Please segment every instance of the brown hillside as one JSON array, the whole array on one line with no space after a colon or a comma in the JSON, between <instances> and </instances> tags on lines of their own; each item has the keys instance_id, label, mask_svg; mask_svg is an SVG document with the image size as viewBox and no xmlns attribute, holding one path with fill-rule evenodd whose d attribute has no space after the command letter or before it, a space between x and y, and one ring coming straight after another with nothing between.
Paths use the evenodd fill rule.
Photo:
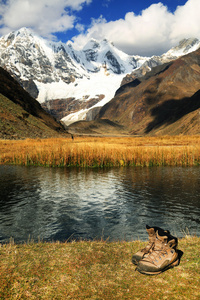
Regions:
<instances>
[{"instance_id":1,"label":"brown hillside","mask_svg":"<svg viewBox=\"0 0 200 300\"><path fill-rule=\"evenodd\" d=\"M69 132L73 133L74 134L86 135L97 136L123 136L127 135L127 131L125 127L125 130L124 127L109 120L105 119L97 119L99 120L85 121L78 121L71 124L68 127Z\"/></svg>"},{"instance_id":2,"label":"brown hillside","mask_svg":"<svg viewBox=\"0 0 200 300\"><path fill-rule=\"evenodd\" d=\"M42 109L41 105L34 99L21 87L19 83L10 76L4 69L0 68L0 138L10 138L41 137L45 137L54 136L65 132L63 126L55 120L55 119Z\"/></svg>"},{"instance_id":3,"label":"brown hillside","mask_svg":"<svg viewBox=\"0 0 200 300\"><path fill-rule=\"evenodd\" d=\"M109 119L127 128L128 131L133 134L154 134L158 135L169 134L200 134L200 49L169 63L155 68L143 77L137 79L123 86L116 92L116 96L100 110L98 118L105 119Z\"/></svg>"}]
</instances>

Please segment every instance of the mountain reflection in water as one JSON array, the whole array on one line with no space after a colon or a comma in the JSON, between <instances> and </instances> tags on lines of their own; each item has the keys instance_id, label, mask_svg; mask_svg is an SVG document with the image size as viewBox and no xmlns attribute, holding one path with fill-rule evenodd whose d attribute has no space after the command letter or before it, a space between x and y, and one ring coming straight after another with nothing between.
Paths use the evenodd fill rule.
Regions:
<instances>
[{"instance_id":1,"label":"mountain reflection in water","mask_svg":"<svg viewBox=\"0 0 200 300\"><path fill-rule=\"evenodd\" d=\"M126 168L98 169L54 168L10 166L0 166L0 242L8 242L11 236L17 242L27 242L30 238L36 241L41 240L48 241L57 240L64 241L74 239L90 239L129 240L141 239L145 241L148 237L145 228L146 223L151 226L155 225L169 230L179 237L184 236L184 231L200 236L200 168L196 167L180 168L182 167Z\"/></svg>"}]
</instances>

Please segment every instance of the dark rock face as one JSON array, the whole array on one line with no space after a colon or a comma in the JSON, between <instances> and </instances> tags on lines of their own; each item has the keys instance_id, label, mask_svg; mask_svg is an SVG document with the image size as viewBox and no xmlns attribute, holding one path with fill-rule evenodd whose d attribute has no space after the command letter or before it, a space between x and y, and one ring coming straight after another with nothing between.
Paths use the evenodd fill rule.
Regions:
<instances>
[{"instance_id":1,"label":"dark rock face","mask_svg":"<svg viewBox=\"0 0 200 300\"><path fill-rule=\"evenodd\" d=\"M97 59L98 55L97 51L95 51L92 49L88 49L84 51L87 61L96 61Z\"/></svg>"},{"instance_id":2,"label":"dark rock face","mask_svg":"<svg viewBox=\"0 0 200 300\"><path fill-rule=\"evenodd\" d=\"M125 70L124 69L119 63L115 57L111 52L112 51L108 51L106 54L106 57L109 62L114 73L119 74L124 73Z\"/></svg>"},{"instance_id":3,"label":"dark rock face","mask_svg":"<svg viewBox=\"0 0 200 300\"><path fill-rule=\"evenodd\" d=\"M32 97L36 99L39 93L39 91L36 85L33 80L29 79L31 80L27 80L20 82L23 87Z\"/></svg>"}]
</instances>

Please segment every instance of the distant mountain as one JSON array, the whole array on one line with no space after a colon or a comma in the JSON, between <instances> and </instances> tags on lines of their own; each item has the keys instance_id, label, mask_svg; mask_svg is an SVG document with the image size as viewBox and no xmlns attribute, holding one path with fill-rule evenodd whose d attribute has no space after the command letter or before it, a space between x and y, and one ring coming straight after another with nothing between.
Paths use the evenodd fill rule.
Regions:
<instances>
[{"instance_id":1,"label":"distant mountain","mask_svg":"<svg viewBox=\"0 0 200 300\"><path fill-rule=\"evenodd\" d=\"M102 107L98 115L98 119L107 119L125 128L129 133L140 135L148 134L152 135L179 134L200 134L200 49L171 62L155 67L145 75L137 78L130 82L120 87L116 93L116 96L108 103Z\"/></svg>"},{"instance_id":2,"label":"distant mountain","mask_svg":"<svg viewBox=\"0 0 200 300\"><path fill-rule=\"evenodd\" d=\"M102 106L109 102L114 96L116 90L120 87L121 83L125 84L137 77L141 77L153 67L157 66L195 50L200 46L200 42L196 39L183 40L179 45L161 56L143 57L137 55L133 56L128 55L117 49L113 44L106 40L101 41L91 40L79 51L74 49L71 42L64 44L60 42L50 42L38 36L27 28L23 28L0 38L0 65L10 73L30 94L40 102L43 107L58 119L62 119L67 125L77 120L93 120Z\"/></svg>"},{"instance_id":3,"label":"distant mountain","mask_svg":"<svg viewBox=\"0 0 200 300\"><path fill-rule=\"evenodd\" d=\"M68 111L62 113L65 115L77 110L76 106L78 102L78 109L82 109L89 106L92 106L100 101L104 104L114 96L115 91L120 85L122 78L129 72L141 65L146 60L142 57L136 56L130 56L120 51L106 40L100 42L92 40L84 46L81 51L76 51L73 47L71 43L67 44L50 42L36 35L31 31L25 28L18 30L0 38L0 65L12 74L29 93L50 110L50 105L54 103L48 100L62 100L67 107Z\"/></svg>"},{"instance_id":4,"label":"distant mountain","mask_svg":"<svg viewBox=\"0 0 200 300\"><path fill-rule=\"evenodd\" d=\"M9 73L0 67L0 138L10 139L29 138L43 138L47 137L58 136L65 133L63 126L55 120L52 116L47 113L35 99L31 97Z\"/></svg>"},{"instance_id":5,"label":"distant mountain","mask_svg":"<svg viewBox=\"0 0 200 300\"><path fill-rule=\"evenodd\" d=\"M144 76L147 72L151 71L152 68L174 60L182 56L190 53L196 50L200 47L200 42L198 39L194 38L190 38L188 39L184 39L180 41L178 46L172 48L168 51L160 56L153 56L145 61L141 67L136 69L137 70L133 70L133 72L124 77L122 82L121 85L126 84L126 83L131 81L136 78Z\"/></svg>"}]
</instances>

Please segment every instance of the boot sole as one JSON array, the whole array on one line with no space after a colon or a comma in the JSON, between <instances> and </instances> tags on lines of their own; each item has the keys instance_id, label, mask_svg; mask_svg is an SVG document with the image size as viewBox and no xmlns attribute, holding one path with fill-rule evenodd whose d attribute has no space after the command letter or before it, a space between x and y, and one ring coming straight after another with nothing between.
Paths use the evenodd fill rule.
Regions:
<instances>
[{"instance_id":1,"label":"boot sole","mask_svg":"<svg viewBox=\"0 0 200 300\"><path fill-rule=\"evenodd\" d=\"M139 260L136 260L132 259L132 263L135 265L138 265Z\"/></svg>"},{"instance_id":2,"label":"boot sole","mask_svg":"<svg viewBox=\"0 0 200 300\"><path fill-rule=\"evenodd\" d=\"M161 270L160 270L156 272L148 272L141 270L137 268L135 269L142 274L149 275L156 275L160 274L165 271L169 269L179 265L180 261L179 257L177 260L176 260L172 263Z\"/></svg>"}]
</instances>

